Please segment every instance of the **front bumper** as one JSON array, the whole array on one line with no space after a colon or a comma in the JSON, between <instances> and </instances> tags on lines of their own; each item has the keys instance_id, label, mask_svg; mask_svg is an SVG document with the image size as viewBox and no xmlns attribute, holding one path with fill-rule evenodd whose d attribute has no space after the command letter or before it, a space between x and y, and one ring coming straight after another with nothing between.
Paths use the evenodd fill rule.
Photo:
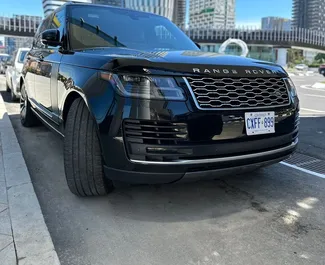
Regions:
<instances>
[{"instance_id":1,"label":"front bumper","mask_svg":"<svg viewBox=\"0 0 325 265\"><path fill-rule=\"evenodd\" d=\"M104 166L105 174L111 179L130 183L149 184L170 183L178 181L191 181L203 179L212 179L226 175L243 173L265 166L279 162L289 157L296 148L299 139L297 139L289 145L276 149L266 151L243 155L204 159L194 160L187 160L168 162L158 162L132 161L132 162L144 165L153 168L157 167L156 172L144 171L133 171L110 168L111 167ZM178 172L164 172L163 167L167 166L177 166L182 171ZM158 171L160 169L163 171Z\"/></svg>"},{"instance_id":2,"label":"front bumper","mask_svg":"<svg viewBox=\"0 0 325 265\"><path fill-rule=\"evenodd\" d=\"M170 183L182 180L189 180L215 178L222 175L242 172L278 162L290 156L295 149L298 142L299 105L298 100L289 106L269 109L269 111L275 111L276 121L274 134L247 136L244 123L244 116L246 111L260 111L255 109L230 111L198 111L191 100L184 102L172 102L139 100L124 98L115 95L115 100L109 112L104 119L97 119L100 139L105 164L104 171L107 178L130 183L149 184ZM167 136L171 128L181 134L185 123L187 127L187 140L181 141L182 135L177 139L170 140ZM133 135L126 134L126 124L131 125ZM157 129L157 137L153 135L152 129ZM137 131L138 126L142 131ZM161 133L160 129L166 130Z\"/></svg>"},{"instance_id":3,"label":"front bumper","mask_svg":"<svg viewBox=\"0 0 325 265\"><path fill-rule=\"evenodd\" d=\"M88 101L89 108L97 123L100 142L103 156L105 174L109 179L133 183L169 183L189 179L213 178L223 174L237 173L281 161L292 154L296 147L298 140L299 108L299 99L291 94L289 104L274 107L237 109L219 109L209 110L199 109L185 85L186 101L150 100L119 96L106 80L96 85L89 86L85 91ZM256 111L275 111L275 133L262 135L247 136L245 125L245 113Z\"/></svg>"}]
</instances>

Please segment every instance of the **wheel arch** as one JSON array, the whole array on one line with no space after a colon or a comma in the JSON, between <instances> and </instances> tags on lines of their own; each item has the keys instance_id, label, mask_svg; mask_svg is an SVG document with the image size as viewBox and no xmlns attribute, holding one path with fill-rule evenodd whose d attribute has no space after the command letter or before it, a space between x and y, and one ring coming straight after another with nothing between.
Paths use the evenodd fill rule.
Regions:
<instances>
[{"instance_id":1,"label":"wheel arch","mask_svg":"<svg viewBox=\"0 0 325 265\"><path fill-rule=\"evenodd\" d=\"M88 105L83 95L80 94L82 93L75 91L77 90L73 90L69 92L65 98L62 110L62 114L61 117L64 125L65 125L68 113L70 109L72 104L75 100L79 98L83 99L83 100L87 106L89 106Z\"/></svg>"}]
</instances>

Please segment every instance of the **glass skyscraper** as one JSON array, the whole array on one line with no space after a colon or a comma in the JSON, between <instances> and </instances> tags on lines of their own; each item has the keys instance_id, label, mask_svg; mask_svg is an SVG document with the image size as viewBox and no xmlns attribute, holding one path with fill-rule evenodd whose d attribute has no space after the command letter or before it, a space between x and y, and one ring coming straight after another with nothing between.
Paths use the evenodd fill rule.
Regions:
<instances>
[{"instance_id":1,"label":"glass skyscraper","mask_svg":"<svg viewBox=\"0 0 325 265\"><path fill-rule=\"evenodd\" d=\"M291 20L289 19L277 17L265 17L263 18L262 19L262 30L279 30L290 31L291 29Z\"/></svg>"}]
</instances>

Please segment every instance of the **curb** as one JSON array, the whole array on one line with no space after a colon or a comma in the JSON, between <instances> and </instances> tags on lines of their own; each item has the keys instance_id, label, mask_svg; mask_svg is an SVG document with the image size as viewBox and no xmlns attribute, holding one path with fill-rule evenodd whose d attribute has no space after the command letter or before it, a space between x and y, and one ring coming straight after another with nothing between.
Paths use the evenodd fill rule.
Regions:
<instances>
[{"instance_id":1,"label":"curb","mask_svg":"<svg viewBox=\"0 0 325 265\"><path fill-rule=\"evenodd\" d=\"M7 198L9 220L8 225L12 232L12 242L6 248L6 253L0 256L0 264L33 265L60 265L60 263L47 227L36 195L32 184L30 176L23 157L22 151L18 142L2 97L0 93L0 141L1 145L0 152L0 175L4 180ZM15 255L15 262L12 261Z\"/></svg>"}]
</instances>

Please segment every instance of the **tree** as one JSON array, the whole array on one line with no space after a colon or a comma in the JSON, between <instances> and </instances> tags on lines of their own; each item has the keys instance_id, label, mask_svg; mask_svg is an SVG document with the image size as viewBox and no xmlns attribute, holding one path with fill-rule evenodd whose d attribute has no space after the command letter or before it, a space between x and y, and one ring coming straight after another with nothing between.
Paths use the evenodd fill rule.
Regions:
<instances>
[{"instance_id":1,"label":"tree","mask_svg":"<svg viewBox=\"0 0 325 265\"><path fill-rule=\"evenodd\" d=\"M321 53L319 53L315 56L314 60L318 62L324 62L325 60L325 54Z\"/></svg>"}]
</instances>

